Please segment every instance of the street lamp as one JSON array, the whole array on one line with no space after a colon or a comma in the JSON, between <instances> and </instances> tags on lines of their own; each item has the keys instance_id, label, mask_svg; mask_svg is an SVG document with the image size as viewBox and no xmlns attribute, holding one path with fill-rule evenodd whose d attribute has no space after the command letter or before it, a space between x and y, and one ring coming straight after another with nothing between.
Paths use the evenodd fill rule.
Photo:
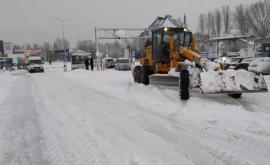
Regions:
<instances>
[{"instance_id":1,"label":"street lamp","mask_svg":"<svg viewBox=\"0 0 270 165\"><path fill-rule=\"evenodd\" d=\"M60 22L62 29L63 44L64 50L64 55L65 59L64 64L64 72L67 72L67 57L65 43L65 36L64 27L64 23L67 21L69 21L69 18L63 19L55 18L55 20Z\"/></svg>"},{"instance_id":2,"label":"street lamp","mask_svg":"<svg viewBox=\"0 0 270 165\"><path fill-rule=\"evenodd\" d=\"M47 57L46 46L44 42L44 56L46 57L44 57L47 62ZM44 41L45 42L46 42L46 38L43 32L39 31L38 31L43 39Z\"/></svg>"}]
</instances>

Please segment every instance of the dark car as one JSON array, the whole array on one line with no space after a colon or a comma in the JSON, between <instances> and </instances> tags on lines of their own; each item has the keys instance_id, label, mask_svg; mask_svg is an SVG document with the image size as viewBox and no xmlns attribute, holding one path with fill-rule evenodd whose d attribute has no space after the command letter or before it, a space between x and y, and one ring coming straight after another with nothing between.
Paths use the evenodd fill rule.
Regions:
<instances>
[{"instance_id":1,"label":"dark car","mask_svg":"<svg viewBox=\"0 0 270 165\"><path fill-rule=\"evenodd\" d=\"M0 69L3 69L4 65L4 59L2 58L0 58Z\"/></svg>"},{"instance_id":2,"label":"dark car","mask_svg":"<svg viewBox=\"0 0 270 165\"><path fill-rule=\"evenodd\" d=\"M251 62L255 59L253 58L232 58L228 61L230 62L226 62L223 64L223 68L224 70L231 69L237 70L240 69L248 70L248 69L250 62Z\"/></svg>"}]
</instances>

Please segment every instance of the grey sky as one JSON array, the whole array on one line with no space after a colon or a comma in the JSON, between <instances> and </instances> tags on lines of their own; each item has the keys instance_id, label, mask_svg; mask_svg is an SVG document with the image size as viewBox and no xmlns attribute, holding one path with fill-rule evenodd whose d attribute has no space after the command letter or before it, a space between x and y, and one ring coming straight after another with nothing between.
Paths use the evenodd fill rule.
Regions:
<instances>
[{"instance_id":1,"label":"grey sky","mask_svg":"<svg viewBox=\"0 0 270 165\"><path fill-rule=\"evenodd\" d=\"M1 0L0 19L0 39L20 44L27 42L28 43L40 43L44 40L38 32L41 31L46 35L45 39L51 42L61 35L61 31L60 24L53 19L56 17L70 19L65 25L67 39L71 41L72 45L75 46L76 41L79 39L94 39L94 27L146 27L158 16L170 15L179 16L187 15L189 27L192 31L197 31L197 25L198 15L203 12L206 12L212 9L218 8L226 4L234 7L235 5L241 3L248 4L258 1L256 0L174 0L94 0Z\"/></svg>"}]
</instances>

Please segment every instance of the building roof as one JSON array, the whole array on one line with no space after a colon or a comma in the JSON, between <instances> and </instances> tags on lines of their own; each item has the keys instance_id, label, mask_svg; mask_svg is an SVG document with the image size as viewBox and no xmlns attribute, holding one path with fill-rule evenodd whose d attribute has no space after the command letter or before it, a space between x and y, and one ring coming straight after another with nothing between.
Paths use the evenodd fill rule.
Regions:
<instances>
[{"instance_id":1,"label":"building roof","mask_svg":"<svg viewBox=\"0 0 270 165\"><path fill-rule=\"evenodd\" d=\"M74 50L69 53L73 56L89 56L92 54L90 52L82 51L84 50L76 49L78 50Z\"/></svg>"}]
</instances>

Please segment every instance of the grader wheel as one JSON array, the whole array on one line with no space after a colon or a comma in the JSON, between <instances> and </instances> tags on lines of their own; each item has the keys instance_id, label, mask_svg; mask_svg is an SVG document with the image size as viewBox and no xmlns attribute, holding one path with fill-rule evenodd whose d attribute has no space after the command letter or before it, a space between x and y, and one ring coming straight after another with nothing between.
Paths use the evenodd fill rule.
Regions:
<instances>
[{"instance_id":1,"label":"grader wheel","mask_svg":"<svg viewBox=\"0 0 270 165\"><path fill-rule=\"evenodd\" d=\"M189 87L190 83L189 76L189 71L187 70L181 70L180 74L179 85L179 92L181 100L188 100L189 98Z\"/></svg>"}]
</instances>

